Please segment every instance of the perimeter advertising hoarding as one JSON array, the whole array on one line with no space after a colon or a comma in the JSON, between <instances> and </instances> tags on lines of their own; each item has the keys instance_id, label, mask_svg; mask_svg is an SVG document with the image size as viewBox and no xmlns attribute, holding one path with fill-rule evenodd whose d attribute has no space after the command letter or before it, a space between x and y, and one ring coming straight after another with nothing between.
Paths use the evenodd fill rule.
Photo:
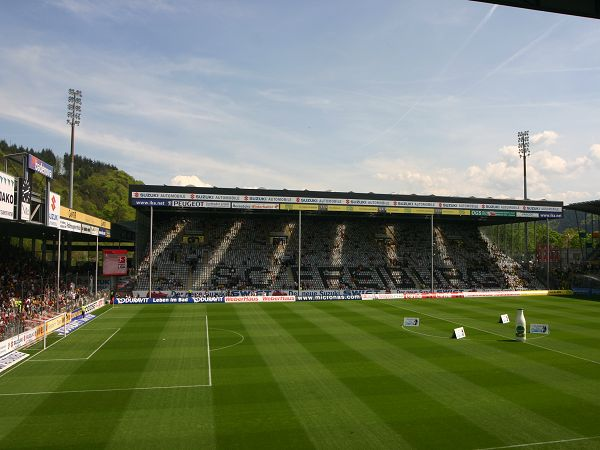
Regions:
<instances>
[{"instance_id":1,"label":"perimeter advertising hoarding","mask_svg":"<svg viewBox=\"0 0 600 450\"><path fill-rule=\"evenodd\" d=\"M275 210L279 209L279 205L270 203L251 203L233 202L230 206L234 209L242 209L265 210Z\"/></svg>"},{"instance_id":2,"label":"perimeter advertising hoarding","mask_svg":"<svg viewBox=\"0 0 600 450\"><path fill-rule=\"evenodd\" d=\"M61 196L51 191L48 192L47 217L47 224L49 227L58 228L60 227L60 210Z\"/></svg>"},{"instance_id":3,"label":"perimeter advertising hoarding","mask_svg":"<svg viewBox=\"0 0 600 450\"><path fill-rule=\"evenodd\" d=\"M384 199L374 198L365 198L319 197L317 191L313 197L308 193L304 196L229 194L189 192L162 192L132 191L130 201L133 206L163 206L193 208L269 209L275 209L274 204L278 204L280 210L308 210L315 211L319 210L365 212L380 212L429 215L434 214L468 215L468 210L471 215L491 217L496 216L507 216L514 217L517 212L539 213L541 217L562 217L562 206L493 203L453 202Z\"/></svg>"},{"instance_id":4,"label":"perimeter advertising hoarding","mask_svg":"<svg viewBox=\"0 0 600 450\"><path fill-rule=\"evenodd\" d=\"M28 167L29 169L41 174L48 178L53 178L53 166L50 165L33 155L28 155Z\"/></svg>"},{"instance_id":5,"label":"perimeter advertising hoarding","mask_svg":"<svg viewBox=\"0 0 600 450\"><path fill-rule=\"evenodd\" d=\"M318 211L319 209L319 205L305 204L280 204L279 206L281 210L290 210L311 211Z\"/></svg>"},{"instance_id":6,"label":"perimeter advertising hoarding","mask_svg":"<svg viewBox=\"0 0 600 450\"><path fill-rule=\"evenodd\" d=\"M32 189L31 185L31 181L22 178L19 179L20 205L19 211L21 220L26 221L30 221L31 203L31 193Z\"/></svg>"},{"instance_id":7,"label":"perimeter advertising hoarding","mask_svg":"<svg viewBox=\"0 0 600 450\"><path fill-rule=\"evenodd\" d=\"M128 250L124 249L103 249L103 275L108 276L127 275L127 256Z\"/></svg>"},{"instance_id":8,"label":"perimeter advertising hoarding","mask_svg":"<svg viewBox=\"0 0 600 450\"><path fill-rule=\"evenodd\" d=\"M379 212L379 208L371 206L362 206L340 205L328 205L327 208L328 211L339 212L358 212L375 213Z\"/></svg>"},{"instance_id":9,"label":"perimeter advertising hoarding","mask_svg":"<svg viewBox=\"0 0 600 450\"><path fill-rule=\"evenodd\" d=\"M14 215L15 205L15 178L0 171L0 218L12 220L16 217Z\"/></svg>"},{"instance_id":10,"label":"perimeter advertising hoarding","mask_svg":"<svg viewBox=\"0 0 600 450\"><path fill-rule=\"evenodd\" d=\"M92 226L100 228L111 229L111 222L106 220L65 207L61 205L60 210L60 214L62 218L78 222Z\"/></svg>"},{"instance_id":11,"label":"perimeter advertising hoarding","mask_svg":"<svg viewBox=\"0 0 600 450\"><path fill-rule=\"evenodd\" d=\"M157 304L180 303L221 303L225 302L225 297L176 297L160 298L138 297L130 298L125 298L115 298L115 304Z\"/></svg>"},{"instance_id":12,"label":"perimeter advertising hoarding","mask_svg":"<svg viewBox=\"0 0 600 450\"><path fill-rule=\"evenodd\" d=\"M68 220L61 218L59 224L59 229L67 231L81 233L82 231L82 226L80 223L69 220Z\"/></svg>"},{"instance_id":13,"label":"perimeter advertising hoarding","mask_svg":"<svg viewBox=\"0 0 600 450\"><path fill-rule=\"evenodd\" d=\"M387 207L386 212L394 214L420 214L431 215L436 211L432 208L416 208L396 207Z\"/></svg>"},{"instance_id":14,"label":"perimeter advertising hoarding","mask_svg":"<svg viewBox=\"0 0 600 450\"><path fill-rule=\"evenodd\" d=\"M510 211L488 210L472 210L471 213L472 216L498 217L514 217L516 216L516 212Z\"/></svg>"}]
</instances>

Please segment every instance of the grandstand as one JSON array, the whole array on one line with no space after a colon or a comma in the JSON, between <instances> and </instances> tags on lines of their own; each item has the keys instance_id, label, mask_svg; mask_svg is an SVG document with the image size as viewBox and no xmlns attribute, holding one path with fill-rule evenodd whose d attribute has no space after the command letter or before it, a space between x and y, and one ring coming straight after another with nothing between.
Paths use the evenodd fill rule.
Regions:
<instances>
[{"instance_id":1,"label":"grandstand","mask_svg":"<svg viewBox=\"0 0 600 450\"><path fill-rule=\"evenodd\" d=\"M346 193L148 186L130 186L130 202L137 210L137 257L136 290L143 295L149 291L165 291L267 290L274 291L314 290L349 290L399 291L416 290L538 289L544 286L528 268L505 254L481 232L479 226L560 217L563 203L471 198L449 198Z\"/></svg>"}]
</instances>

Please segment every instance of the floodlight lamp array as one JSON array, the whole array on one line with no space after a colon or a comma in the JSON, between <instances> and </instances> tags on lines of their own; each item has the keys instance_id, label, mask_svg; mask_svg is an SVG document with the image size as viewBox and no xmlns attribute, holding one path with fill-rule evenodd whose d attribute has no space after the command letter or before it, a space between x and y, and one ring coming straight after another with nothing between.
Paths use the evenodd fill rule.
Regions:
<instances>
[{"instance_id":1,"label":"floodlight lamp array","mask_svg":"<svg viewBox=\"0 0 600 450\"><path fill-rule=\"evenodd\" d=\"M525 157L530 156L529 141L529 131L523 131L517 133L518 139L518 151L519 155L521 158Z\"/></svg>"},{"instance_id":2,"label":"floodlight lamp array","mask_svg":"<svg viewBox=\"0 0 600 450\"><path fill-rule=\"evenodd\" d=\"M80 124L81 114L81 108L82 98L81 100L82 93L80 90L68 89L68 102L67 109L68 107L67 118L67 124L74 126Z\"/></svg>"}]
</instances>

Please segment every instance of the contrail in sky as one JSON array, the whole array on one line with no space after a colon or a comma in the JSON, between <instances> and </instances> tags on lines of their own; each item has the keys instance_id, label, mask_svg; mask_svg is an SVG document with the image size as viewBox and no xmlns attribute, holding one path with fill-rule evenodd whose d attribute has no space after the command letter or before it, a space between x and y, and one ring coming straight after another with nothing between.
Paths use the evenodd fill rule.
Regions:
<instances>
[{"instance_id":1,"label":"contrail in sky","mask_svg":"<svg viewBox=\"0 0 600 450\"><path fill-rule=\"evenodd\" d=\"M493 5L484 17L455 52L447 62L436 77L428 84L426 89L412 105L394 122L388 127L382 131L366 143L360 146L359 150L369 146L391 131L409 115L420 103L424 97L428 94L432 87L434 82L440 79L483 27L485 26L492 16L498 5Z\"/></svg>"}]
</instances>

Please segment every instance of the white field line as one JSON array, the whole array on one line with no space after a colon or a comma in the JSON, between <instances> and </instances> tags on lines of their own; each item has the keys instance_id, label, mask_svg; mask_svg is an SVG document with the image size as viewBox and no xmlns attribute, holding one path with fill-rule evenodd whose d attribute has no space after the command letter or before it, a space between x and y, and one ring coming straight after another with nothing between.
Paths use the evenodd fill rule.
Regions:
<instances>
[{"instance_id":1,"label":"white field line","mask_svg":"<svg viewBox=\"0 0 600 450\"><path fill-rule=\"evenodd\" d=\"M212 380L211 365L210 350L209 331L208 322L208 318L206 314L205 316L206 336L207 342L207 346L208 368L208 386L212 386Z\"/></svg>"},{"instance_id":2,"label":"white field line","mask_svg":"<svg viewBox=\"0 0 600 450\"><path fill-rule=\"evenodd\" d=\"M111 316L110 319L130 319L135 318L138 320L143 320L152 319L152 317L136 317L135 315L131 315L129 316ZM192 320L196 320L201 319L201 314L200 316L184 315L179 316L175 315L169 315L169 318L186 318ZM161 317L156 317L157 321ZM153 305L153 307L156 306L160 306L158 305Z\"/></svg>"},{"instance_id":3,"label":"white field line","mask_svg":"<svg viewBox=\"0 0 600 450\"><path fill-rule=\"evenodd\" d=\"M12 367L6 371L0 374L0 378L11 372L25 363L29 361L36 361L34 358L41 353L50 348L57 343L62 341L70 336L74 333L82 329L90 323L94 322L93 320L83 324L82 326L74 330L70 333L68 335L64 336L40 351L36 353L31 357L26 359ZM98 318L108 312L114 308L109 308L97 316L96 316L94 320Z\"/></svg>"},{"instance_id":4,"label":"white field line","mask_svg":"<svg viewBox=\"0 0 600 450\"><path fill-rule=\"evenodd\" d=\"M585 437L568 439L558 440L539 442L520 444L504 446L496 447L491 447L479 449L476 450L495 450L515 448L533 446L552 444L557 444L571 442L589 440L599 439L600 435L598 436Z\"/></svg>"},{"instance_id":5,"label":"white field line","mask_svg":"<svg viewBox=\"0 0 600 450\"><path fill-rule=\"evenodd\" d=\"M66 358L46 359L35 359L29 360L32 362L40 362L59 361L83 361L89 359L84 357L82 358Z\"/></svg>"},{"instance_id":6,"label":"white field line","mask_svg":"<svg viewBox=\"0 0 600 450\"><path fill-rule=\"evenodd\" d=\"M511 337L490 331L482 329L469 325L465 325L461 322L459 322L436 316L419 311L414 310L407 308L402 307L390 302L385 304L388 304L396 308L420 314L440 320L455 324L466 326L473 329L486 333L498 336L507 339L511 339ZM588 362L595 364L600 365L600 362L568 353L557 350L526 341L525 343L529 345L543 349Z\"/></svg>"},{"instance_id":7,"label":"white field line","mask_svg":"<svg viewBox=\"0 0 600 450\"><path fill-rule=\"evenodd\" d=\"M409 329L403 326L402 325L402 329L403 329L407 332L413 333L415 334L422 335L435 338L445 339L449 339L451 337L449 336L443 336L433 335Z\"/></svg>"},{"instance_id":8,"label":"white field line","mask_svg":"<svg viewBox=\"0 0 600 450\"><path fill-rule=\"evenodd\" d=\"M91 389L76 390L56 391L23 392L11 393L0 393L0 397L21 396L46 395L55 394L87 393L110 392L126 391L149 390L187 389L205 387L210 387L210 385L204 384L197 384L193 385L186 385L164 386L137 387L121 388Z\"/></svg>"},{"instance_id":9,"label":"white field line","mask_svg":"<svg viewBox=\"0 0 600 450\"><path fill-rule=\"evenodd\" d=\"M122 328L117 328L111 327L113 328L91 329L88 331L105 330L117 330L108 338L96 349L92 352L89 356L80 358L66 358L44 359L31 359L31 362L40 362L63 361L77 361L88 360L111 338Z\"/></svg>"},{"instance_id":10,"label":"white field line","mask_svg":"<svg viewBox=\"0 0 600 450\"><path fill-rule=\"evenodd\" d=\"M212 352L216 351L221 350L235 346L240 344L245 341L245 337L241 334L233 330L219 328L215 328L213 327L210 329L215 330L219 330L228 332L233 333L237 335L241 338L240 340L233 344L221 347L211 349Z\"/></svg>"},{"instance_id":11,"label":"white field line","mask_svg":"<svg viewBox=\"0 0 600 450\"><path fill-rule=\"evenodd\" d=\"M86 358L88 360L99 350L117 333L122 329L120 328L119 328L110 336Z\"/></svg>"},{"instance_id":12,"label":"white field line","mask_svg":"<svg viewBox=\"0 0 600 450\"><path fill-rule=\"evenodd\" d=\"M100 331L115 330L118 328L116 327L108 327L104 328L100 328L84 329L81 331Z\"/></svg>"}]
</instances>

